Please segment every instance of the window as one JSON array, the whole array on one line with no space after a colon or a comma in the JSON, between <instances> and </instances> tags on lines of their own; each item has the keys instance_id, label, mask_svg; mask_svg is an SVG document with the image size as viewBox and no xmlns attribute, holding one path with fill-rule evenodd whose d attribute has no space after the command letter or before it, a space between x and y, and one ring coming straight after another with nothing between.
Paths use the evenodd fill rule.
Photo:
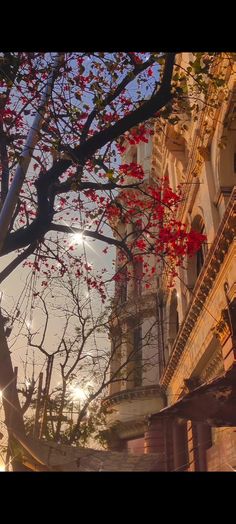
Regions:
<instances>
[{"instance_id":1,"label":"window","mask_svg":"<svg viewBox=\"0 0 236 524\"><path fill-rule=\"evenodd\" d=\"M196 256L196 271L198 277L199 275L202 267L204 263L204 259L202 245L201 248L197 251Z\"/></svg>"},{"instance_id":2,"label":"window","mask_svg":"<svg viewBox=\"0 0 236 524\"><path fill-rule=\"evenodd\" d=\"M196 267L197 277L198 277L200 273L204 263L204 260L206 256L206 247L203 243L198 251L197 250L196 257ZM205 234L205 228L203 223L202 225L199 229L201 234Z\"/></svg>"},{"instance_id":3,"label":"window","mask_svg":"<svg viewBox=\"0 0 236 524\"><path fill-rule=\"evenodd\" d=\"M196 281L203 267L207 252L207 244L203 243L200 248L195 254L194 256L188 258L188 267L187 271L188 275L188 279L187 284L190 289L194 288ZM201 216L197 215L194 219L192 223L192 229L202 234L206 234L203 220Z\"/></svg>"},{"instance_id":4,"label":"window","mask_svg":"<svg viewBox=\"0 0 236 524\"><path fill-rule=\"evenodd\" d=\"M176 311L176 333L178 333L179 329L179 317L178 308Z\"/></svg>"},{"instance_id":5,"label":"window","mask_svg":"<svg viewBox=\"0 0 236 524\"><path fill-rule=\"evenodd\" d=\"M110 376L109 395L119 392L121 387L121 375L120 371L121 361L122 336L122 332L119 330L114 330L110 332L111 338L111 351L110 372Z\"/></svg>"},{"instance_id":6,"label":"window","mask_svg":"<svg viewBox=\"0 0 236 524\"><path fill-rule=\"evenodd\" d=\"M133 239L135 240L139 238L142 232L142 220L140 219L138 220L135 221L137 222L134 222L132 226L133 230Z\"/></svg>"},{"instance_id":7,"label":"window","mask_svg":"<svg viewBox=\"0 0 236 524\"><path fill-rule=\"evenodd\" d=\"M137 387L142 385L142 326L138 326L134 328L133 337L133 349L134 357L133 355L134 367L133 376L134 386Z\"/></svg>"},{"instance_id":8,"label":"window","mask_svg":"<svg viewBox=\"0 0 236 524\"><path fill-rule=\"evenodd\" d=\"M179 330L179 323L178 304L177 293L174 289L171 295L171 296L169 312L169 341L171 345L172 345L176 337Z\"/></svg>"},{"instance_id":9,"label":"window","mask_svg":"<svg viewBox=\"0 0 236 524\"><path fill-rule=\"evenodd\" d=\"M118 299L121 304L127 301L127 269L125 266L120 272L120 280L116 282L116 294L118 298Z\"/></svg>"},{"instance_id":10,"label":"window","mask_svg":"<svg viewBox=\"0 0 236 524\"><path fill-rule=\"evenodd\" d=\"M131 162L136 164L137 162L137 148L136 148L132 155L132 159Z\"/></svg>"},{"instance_id":11,"label":"window","mask_svg":"<svg viewBox=\"0 0 236 524\"><path fill-rule=\"evenodd\" d=\"M134 292L136 296L141 296L142 292L142 286L143 268L143 261L140 259L134 261Z\"/></svg>"},{"instance_id":12,"label":"window","mask_svg":"<svg viewBox=\"0 0 236 524\"><path fill-rule=\"evenodd\" d=\"M218 141L221 147L217 154L217 167L216 171L218 189L225 191L233 188L235 184L236 162L236 125L235 114L230 117L234 119L230 122L230 118L228 117L225 125L223 134L218 137Z\"/></svg>"},{"instance_id":13,"label":"window","mask_svg":"<svg viewBox=\"0 0 236 524\"><path fill-rule=\"evenodd\" d=\"M125 279L121 284L120 295L120 299L121 303L123 303L127 301L127 282Z\"/></svg>"},{"instance_id":14,"label":"window","mask_svg":"<svg viewBox=\"0 0 236 524\"><path fill-rule=\"evenodd\" d=\"M148 158L151 156L152 150L152 140L153 139L149 138L148 142L144 144L145 157Z\"/></svg>"}]
</instances>

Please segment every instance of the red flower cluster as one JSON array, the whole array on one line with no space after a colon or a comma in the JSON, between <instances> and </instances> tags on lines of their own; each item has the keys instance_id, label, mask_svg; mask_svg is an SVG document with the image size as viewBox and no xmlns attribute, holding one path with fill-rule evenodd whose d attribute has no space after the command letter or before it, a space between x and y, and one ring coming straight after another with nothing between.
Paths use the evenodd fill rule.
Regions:
<instances>
[{"instance_id":1,"label":"red flower cluster","mask_svg":"<svg viewBox=\"0 0 236 524\"><path fill-rule=\"evenodd\" d=\"M189 256L193 256L200 248L203 242L206 241L207 237L204 235L194 230L191 230L188 236L188 241L187 252Z\"/></svg>"},{"instance_id":2,"label":"red flower cluster","mask_svg":"<svg viewBox=\"0 0 236 524\"><path fill-rule=\"evenodd\" d=\"M144 124L140 124L138 127L134 128L128 133L127 132L126 138L130 144L138 144L141 142L143 142L148 143L150 134L150 130L147 128L146 128Z\"/></svg>"},{"instance_id":3,"label":"red flower cluster","mask_svg":"<svg viewBox=\"0 0 236 524\"><path fill-rule=\"evenodd\" d=\"M121 174L126 176L129 177L135 178L139 180L143 180L144 176L144 172L142 166L136 163L131 163L127 164L124 164L120 165L119 170Z\"/></svg>"}]
</instances>

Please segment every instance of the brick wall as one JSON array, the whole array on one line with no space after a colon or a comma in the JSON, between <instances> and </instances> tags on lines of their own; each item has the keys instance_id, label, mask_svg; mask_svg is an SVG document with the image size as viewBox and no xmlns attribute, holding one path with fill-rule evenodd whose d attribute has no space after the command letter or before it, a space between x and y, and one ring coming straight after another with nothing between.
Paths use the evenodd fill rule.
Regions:
<instances>
[{"instance_id":1,"label":"brick wall","mask_svg":"<svg viewBox=\"0 0 236 524\"><path fill-rule=\"evenodd\" d=\"M144 452L144 438L137 438L139 439L135 439L127 441L127 452L137 454L143 454Z\"/></svg>"},{"instance_id":2,"label":"brick wall","mask_svg":"<svg viewBox=\"0 0 236 524\"><path fill-rule=\"evenodd\" d=\"M207 461L208 471L231 471L236 470L236 428L215 428L214 433L214 441L212 447L207 450Z\"/></svg>"}]
</instances>

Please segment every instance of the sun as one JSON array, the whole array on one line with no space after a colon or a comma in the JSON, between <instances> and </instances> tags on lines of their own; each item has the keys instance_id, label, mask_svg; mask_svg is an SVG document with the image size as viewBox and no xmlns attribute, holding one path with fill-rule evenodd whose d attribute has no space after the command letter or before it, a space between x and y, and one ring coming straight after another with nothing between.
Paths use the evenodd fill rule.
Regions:
<instances>
[{"instance_id":1,"label":"sun","mask_svg":"<svg viewBox=\"0 0 236 524\"><path fill-rule=\"evenodd\" d=\"M83 233L75 233L70 236L70 239L71 245L82 245L84 242L84 238Z\"/></svg>"},{"instance_id":2,"label":"sun","mask_svg":"<svg viewBox=\"0 0 236 524\"><path fill-rule=\"evenodd\" d=\"M84 401L86 399L86 395L83 389L77 386L75 386L71 388L71 395L74 401L78 400L80 401Z\"/></svg>"}]
</instances>

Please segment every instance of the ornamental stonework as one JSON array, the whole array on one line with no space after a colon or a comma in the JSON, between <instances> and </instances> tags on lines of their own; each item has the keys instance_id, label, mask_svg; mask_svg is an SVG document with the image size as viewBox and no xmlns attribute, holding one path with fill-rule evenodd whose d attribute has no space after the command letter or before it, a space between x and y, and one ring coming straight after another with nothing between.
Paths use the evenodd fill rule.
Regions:
<instances>
[{"instance_id":1,"label":"ornamental stonework","mask_svg":"<svg viewBox=\"0 0 236 524\"><path fill-rule=\"evenodd\" d=\"M201 374L201 382L203 383L212 379L223 373L224 369L223 359L222 354L221 348L216 351L216 352L213 356L208 363L206 367Z\"/></svg>"},{"instance_id":2,"label":"ornamental stonework","mask_svg":"<svg viewBox=\"0 0 236 524\"><path fill-rule=\"evenodd\" d=\"M231 333L230 332L230 326L228 310L225 308L222 312L221 317L218 323L215 325L213 329L216 336L219 340L222 347L223 346L229 337Z\"/></svg>"}]
</instances>

